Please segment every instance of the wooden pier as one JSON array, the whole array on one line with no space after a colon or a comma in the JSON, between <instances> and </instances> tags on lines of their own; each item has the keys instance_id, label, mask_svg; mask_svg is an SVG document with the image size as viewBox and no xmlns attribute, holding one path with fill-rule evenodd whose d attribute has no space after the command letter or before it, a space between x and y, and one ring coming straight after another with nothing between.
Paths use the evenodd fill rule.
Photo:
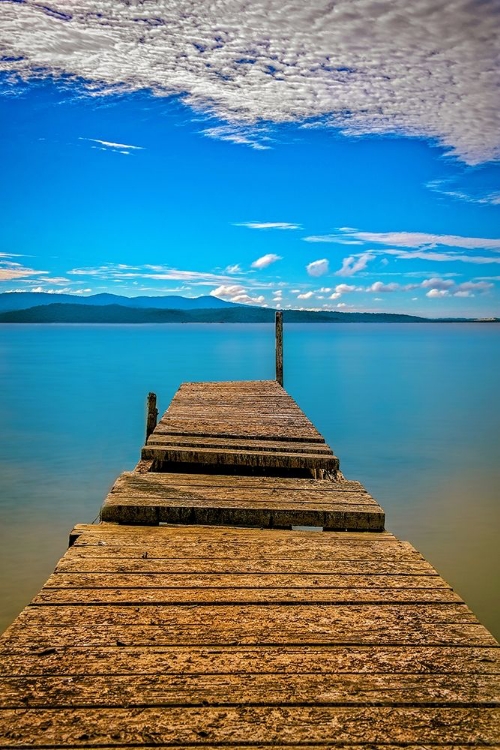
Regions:
<instances>
[{"instance_id":1,"label":"wooden pier","mask_svg":"<svg viewBox=\"0 0 500 750\"><path fill-rule=\"evenodd\" d=\"M0 748L205 748L326 748L370 750L500 747L500 657L497 643L461 599L413 547L384 530L384 512L360 483L343 479L337 458L319 433L277 381L183 384L157 426L151 398L146 442L136 469L120 476L103 504L99 524L75 526L68 550L40 592L0 639Z\"/></svg>"}]
</instances>

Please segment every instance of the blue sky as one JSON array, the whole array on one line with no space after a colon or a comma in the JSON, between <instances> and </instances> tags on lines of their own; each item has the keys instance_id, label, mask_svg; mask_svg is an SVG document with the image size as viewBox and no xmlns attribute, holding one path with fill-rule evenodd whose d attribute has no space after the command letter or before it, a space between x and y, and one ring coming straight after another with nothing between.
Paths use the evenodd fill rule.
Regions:
<instances>
[{"instance_id":1,"label":"blue sky","mask_svg":"<svg viewBox=\"0 0 500 750\"><path fill-rule=\"evenodd\" d=\"M77 293L214 295L237 302L287 308L404 312L428 316L500 316L500 157L495 60L495 27L498 15L489 3L460 2L407 4L401 0L385 5L369 0L342 0L333 7L324 0L305 4L258 0L249 8L243 1L156 3L146 15L142 4L84 0L75 14L73 3L59 2L48 5L0 1L1 44L0 79L1 164L0 291L31 290Z\"/></svg>"}]
</instances>

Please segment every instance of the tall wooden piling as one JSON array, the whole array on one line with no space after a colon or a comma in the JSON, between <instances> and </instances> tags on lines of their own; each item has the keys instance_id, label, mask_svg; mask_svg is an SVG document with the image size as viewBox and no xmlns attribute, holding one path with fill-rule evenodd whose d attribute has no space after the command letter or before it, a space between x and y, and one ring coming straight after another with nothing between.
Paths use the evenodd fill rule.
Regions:
<instances>
[{"instance_id":1,"label":"tall wooden piling","mask_svg":"<svg viewBox=\"0 0 500 750\"><path fill-rule=\"evenodd\" d=\"M275 315L276 350L276 381L283 387L283 315L282 311L277 311Z\"/></svg>"},{"instance_id":2,"label":"tall wooden piling","mask_svg":"<svg viewBox=\"0 0 500 750\"><path fill-rule=\"evenodd\" d=\"M146 431L146 441L155 429L157 425L158 414L158 410L156 405L157 399L156 394L149 391L147 399L147 408Z\"/></svg>"}]
</instances>

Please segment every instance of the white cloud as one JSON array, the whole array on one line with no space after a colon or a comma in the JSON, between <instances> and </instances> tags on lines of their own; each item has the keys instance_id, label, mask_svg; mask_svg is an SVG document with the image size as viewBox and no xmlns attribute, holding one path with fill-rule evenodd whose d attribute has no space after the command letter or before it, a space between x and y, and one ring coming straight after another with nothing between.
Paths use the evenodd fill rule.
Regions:
<instances>
[{"instance_id":1,"label":"white cloud","mask_svg":"<svg viewBox=\"0 0 500 750\"><path fill-rule=\"evenodd\" d=\"M304 293L298 294L297 299L309 299L314 296L312 295L315 294L311 291L309 291Z\"/></svg>"},{"instance_id":2,"label":"white cloud","mask_svg":"<svg viewBox=\"0 0 500 750\"><path fill-rule=\"evenodd\" d=\"M242 273L242 270L239 264L228 265L224 270L224 273L232 275Z\"/></svg>"},{"instance_id":3,"label":"white cloud","mask_svg":"<svg viewBox=\"0 0 500 750\"><path fill-rule=\"evenodd\" d=\"M463 291L469 291L486 292L493 288L494 284L484 281L476 281L478 282L471 281L467 281L469 282L464 282L456 286L456 289Z\"/></svg>"},{"instance_id":4,"label":"white cloud","mask_svg":"<svg viewBox=\"0 0 500 750\"><path fill-rule=\"evenodd\" d=\"M482 186L480 190L470 191L470 187L467 189L463 189L453 186L453 180L447 179L443 180L434 180L427 183L426 187L435 192L452 198L474 204L489 205L500 205L500 192L493 190L489 191Z\"/></svg>"},{"instance_id":5,"label":"white cloud","mask_svg":"<svg viewBox=\"0 0 500 750\"><path fill-rule=\"evenodd\" d=\"M0 281L11 281L15 279L23 279L27 277L46 275L50 272L43 270L37 270L27 267L26 267L19 263L10 261L4 259L11 257L20 257L2 253L0 257Z\"/></svg>"},{"instance_id":6,"label":"white cloud","mask_svg":"<svg viewBox=\"0 0 500 750\"><path fill-rule=\"evenodd\" d=\"M338 285L335 287L335 291L337 294L350 293L348 292L362 291L362 289L355 286L342 283Z\"/></svg>"},{"instance_id":7,"label":"white cloud","mask_svg":"<svg viewBox=\"0 0 500 750\"><path fill-rule=\"evenodd\" d=\"M445 289L440 289L434 288L429 290L426 294L427 297L432 298L438 298L445 297L449 295L449 291Z\"/></svg>"},{"instance_id":8,"label":"white cloud","mask_svg":"<svg viewBox=\"0 0 500 750\"><path fill-rule=\"evenodd\" d=\"M432 278L423 281L420 285L424 288L433 288L443 290L449 289L449 288L454 286L454 282L450 279Z\"/></svg>"},{"instance_id":9,"label":"white cloud","mask_svg":"<svg viewBox=\"0 0 500 750\"><path fill-rule=\"evenodd\" d=\"M251 265L252 268L261 269L267 268L270 265L282 259L281 256L274 254L267 254L254 261Z\"/></svg>"},{"instance_id":10,"label":"white cloud","mask_svg":"<svg viewBox=\"0 0 500 750\"><path fill-rule=\"evenodd\" d=\"M3 50L2 68L28 76L68 74L86 83L90 95L145 89L159 96L177 94L198 111L213 112L228 123L229 131L209 127L207 135L262 148L266 146L250 138L251 126L259 123L301 121L308 125L337 127L349 135L394 133L435 138L453 153L471 164L494 158L499 153L497 91L497 3L456 0L438 3L433 0L379 2L375 0L317 0L313 3L289 3L284 6L282 0L225 0L221 3L190 0L150 3L117 3L113 0L59 0L57 10L38 3L0 2L0 44Z\"/></svg>"},{"instance_id":11,"label":"white cloud","mask_svg":"<svg viewBox=\"0 0 500 750\"><path fill-rule=\"evenodd\" d=\"M355 256L349 256L343 260L341 269L335 272L337 276L351 276L360 271L365 269L367 265L375 256L370 253L365 253Z\"/></svg>"},{"instance_id":12,"label":"white cloud","mask_svg":"<svg viewBox=\"0 0 500 750\"><path fill-rule=\"evenodd\" d=\"M404 232L388 232L380 233L351 230L352 235L363 242L384 244L384 245L408 248L433 248L439 246L445 246L466 249L487 249L500 251L500 239L470 237L466 237L454 235L440 235L428 233Z\"/></svg>"},{"instance_id":13,"label":"white cloud","mask_svg":"<svg viewBox=\"0 0 500 750\"><path fill-rule=\"evenodd\" d=\"M268 229L291 230L296 230L301 228L301 225L292 223L284 222L243 222L235 224L235 226L240 226L253 229Z\"/></svg>"},{"instance_id":14,"label":"white cloud","mask_svg":"<svg viewBox=\"0 0 500 750\"><path fill-rule=\"evenodd\" d=\"M248 304L261 305L266 301L263 295L253 297L249 295L247 289L240 285L221 285L218 287L210 291L210 295L216 297L235 303L242 304Z\"/></svg>"},{"instance_id":15,"label":"white cloud","mask_svg":"<svg viewBox=\"0 0 500 750\"><path fill-rule=\"evenodd\" d=\"M215 297L228 298L245 292L244 286L239 285L220 285L220 286L210 291L210 295Z\"/></svg>"},{"instance_id":16,"label":"white cloud","mask_svg":"<svg viewBox=\"0 0 500 750\"><path fill-rule=\"evenodd\" d=\"M130 150L143 150L144 147L113 142L92 138L86 138L80 137L79 140L83 140L99 144L104 147L105 150L110 149L113 151L117 151L120 153L126 153Z\"/></svg>"},{"instance_id":17,"label":"white cloud","mask_svg":"<svg viewBox=\"0 0 500 750\"><path fill-rule=\"evenodd\" d=\"M318 277L326 274L329 270L329 263L327 259L321 259L309 263L306 267L307 273L311 276Z\"/></svg>"},{"instance_id":18,"label":"white cloud","mask_svg":"<svg viewBox=\"0 0 500 750\"><path fill-rule=\"evenodd\" d=\"M395 283L384 284L383 282L377 281L365 290L369 292L382 293L390 293L400 291L401 288L399 284Z\"/></svg>"},{"instance_id":19,"label":"white cloud","mask_svg":"<svg viewBox=\"0 0 500 750\"><path fill-rule=\"evenodd\" d=\"M257 128L253 128L246 126L240 126L236 124L218 126L202 130L202 134L213 139L230 142L239 145L245 145L256 150L267 150L272 148L264 142L270 139L262 134Z\"/></svg>"},{"instance_id":20,"label":"white cloud","mask_svg":"<svg viewBox=\"0 0 500 750\"><path fill-rule=\"evenodd\" d=\"M234 303L243 304L259 305L268 306L262 304L266 301L263 295L252 297L246 293L243 292L232 297L228 300Z\"/></svg>"},{"instance_id":21,"label":"white cloud","mask_svg":"<svg viewBox=\"0 0 500 750\"><path fill-rule=\"evenodd\" d=\"M69 270L66 274L74 276L92 276L104 280L124 281L136 278L160 281L169 280L177 280L192 285L210 286L223 283L234 283L234 279L230 274L224 273L220 274L209 272L175 269L167 266L146 264L141 266L134 266L123 264L105 264L98 267L77 268Z\"/></svg>"}]
</instances>

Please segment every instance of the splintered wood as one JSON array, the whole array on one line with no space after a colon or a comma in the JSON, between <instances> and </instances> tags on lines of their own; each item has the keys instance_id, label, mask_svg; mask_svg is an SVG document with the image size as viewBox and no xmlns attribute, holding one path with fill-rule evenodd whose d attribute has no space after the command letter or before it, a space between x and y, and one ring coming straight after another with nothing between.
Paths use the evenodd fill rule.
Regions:
<instances>
[{"instance_id":1,"label":"splintered wood","mask_svg":"<svg viewBox=\"0 0 500 750\"><path fill-rule=\"evenodd\" d=\"M388 533L306 532L194 526L130 527L106 523L75 528L75 541L41 591L0 640L0 746L12 748L251 747L366 748L481 747L499 742L499 654L495 641L457 595L413 547Z\"/></svg>"},{"instance_id":2,"label":"splintered wood","mask_svg":"<svg viewBox=\"0 0 500 750\"><path fill-rule=\"evenodd\" d=\"M233 382L185 383L179 388L167 411L149 438L142 452L142 460L152 462L152 471L170 471L181 470L221 473L254 474L293 476L314 476L335 475L339 467L339 462L320 434L282 387L276 381L237 381Z\"/></svg>"},{"instance_id":3,"label":"splintered wood","mask_svg":"<svg viewBox=\"0 0 500 750\"><path fill-rule=\"evenodd\" d=\"M104 502L101 524L76 526L70 537L72 544L43 588L0 639L0 747L16 750L23 748L164 748L190 750L277 748L319 750L420 750L429 747L463 750L473 747L500 747L500 662L498 645L461 599L413 547L384 531L384 512L360 483L342 479L337 459L320 434L281 387L273 382L184 384L149 438L136 471L123 473ZM290 529L294 526L319 526L329 533Z\"/></svg>"}]
</instances>

